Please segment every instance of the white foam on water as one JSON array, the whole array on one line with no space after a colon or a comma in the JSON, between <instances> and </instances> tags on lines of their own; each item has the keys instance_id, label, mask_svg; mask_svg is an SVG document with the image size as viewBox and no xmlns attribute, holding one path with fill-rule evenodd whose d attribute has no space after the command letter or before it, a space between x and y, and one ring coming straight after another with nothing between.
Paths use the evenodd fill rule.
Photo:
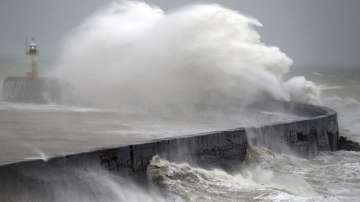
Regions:
<instances>
[{"instance_id":1,"label":"white foam on water","mask_svg":"<svg viewBox=\"0 0 360 202\"><path fill-rule=\"evenodd\" d=\"M249 152L247 159L235 173L228 173L222 170L217 169L209 170L192 166L186 163L176 163L165 160L158 157L154 157L149 168L149 174L155 182L164 187L169 191L178 194L191 201L304 201L352 201L356 200L360 193L359 185L360 179L360 168L358 160L359 154L355 152L322 153L314 159L309 160L282 154L277 154L262 148L252 148Z\"/></svg>"}]
</instances>

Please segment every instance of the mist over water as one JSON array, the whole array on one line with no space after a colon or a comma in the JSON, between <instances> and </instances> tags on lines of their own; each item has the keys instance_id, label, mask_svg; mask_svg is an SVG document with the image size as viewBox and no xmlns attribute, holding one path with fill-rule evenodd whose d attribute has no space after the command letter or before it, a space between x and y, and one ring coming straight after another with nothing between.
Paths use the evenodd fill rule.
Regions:
<instances>
[{"instance_id":1,"label":"mist over water","mask_svg":"<svg viewBox=\"0 0 360 202\"><path fill-rule=\"evenodd\" d=\"M89 165L85 163L83 167L53 167L47 170L43 168L39 170L35 168L25 169L20 169L19 176L13 176L11 172L6 177L1 173L2 181L0 184L1 192L0 201L33 202L65 202L69 201L84 202L115 202L128 201L135 202L139 201L160 202L164 202L168 200L164 196L155 189L142 187L135 184L132 180L112 174L101 168L99 166ZM173 196L169 194L168 199L175 199L180 197ZM9 186L2 186L5 184Z\"/></svg>"},{"instance_id":2,"label":"mist over water","mask_svg":"<svg viewBox=\"0 0 360 202\"><path fill-rule=\"evenodd\" d=\"M165 11L160 8L141 2L124 1L126 2L115 2L99 10L73 31L64 41L64 47L55 71L53 75L68 83L72 87L70 98L75 98L98 106L166 110L191 112L197 109L198 105L209 106L213 108L222 108L231 106L242 107L262 99L270 98L284 100L292 100L313 103L318 103L319 93L317 88L313 83L302 78L294 78L287 81L283 81L283 75L287 73L292 63L291 59L278 48L264 44L255 28L263 26L257 19L243 15L236 11L215 4L205 5L194 5L170 11Z\"/></svg>"}]
</instances>

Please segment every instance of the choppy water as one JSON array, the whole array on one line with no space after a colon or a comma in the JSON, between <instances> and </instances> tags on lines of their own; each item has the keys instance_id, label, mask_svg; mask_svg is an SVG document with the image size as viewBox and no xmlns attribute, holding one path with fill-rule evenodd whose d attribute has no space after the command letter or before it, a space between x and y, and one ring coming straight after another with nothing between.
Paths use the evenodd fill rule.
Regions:
<instances>
[{"instance_id":1,"label":"choppy water","mask_svg":"<svg viewBox=\"0 0 360 202\"><path fill-rule=\"evenodd\" d=\"M359 160L360 154L355 152L346 152L342 151L333 153L322 153L314 159L309 160L283 154L276 154L262 148L254 148L249 151L247 159L236 172L230 173L220 170L207 170L190 166L186 163L182 164L176 164L158 158L153 159L151 166L154 168L153 177L157 182L168 190L183 196L189 201L357 201L360 193L360 164Z\"/></svg>"}]
</instances>

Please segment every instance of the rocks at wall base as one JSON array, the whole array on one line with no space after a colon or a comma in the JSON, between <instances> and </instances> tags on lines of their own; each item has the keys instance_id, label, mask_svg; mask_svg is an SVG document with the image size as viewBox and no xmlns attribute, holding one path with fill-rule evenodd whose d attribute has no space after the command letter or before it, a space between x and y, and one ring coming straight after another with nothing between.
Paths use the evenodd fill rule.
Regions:
<instances>
[{"instance_id":1,"label":"rocks at wall base","mask_svg":"<svg viewBox=\"0 0 360 202\"><path fill-rule=\"evenodd\" d=\"M356 142L349 140L345 137L344 136L340 136L338 143L338 146L339 150L354 151L360 151L360 144Z\"/></svg>"}]
</instances>

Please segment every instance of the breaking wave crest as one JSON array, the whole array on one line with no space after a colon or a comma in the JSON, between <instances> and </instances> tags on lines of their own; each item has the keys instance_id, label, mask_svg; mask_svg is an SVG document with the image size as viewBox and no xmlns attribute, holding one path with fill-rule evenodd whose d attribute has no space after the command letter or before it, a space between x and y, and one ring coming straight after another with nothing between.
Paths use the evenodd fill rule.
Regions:
<instances>
[{"instance_id":1,"label":"breaking wave crest","mask_svg":"<svg viewBox=\"0 0 360 202\"><path fill-rule=\"evenodd\" d=\"M266 149L257 147L249 149L247 159L239 168L231 172L227 172L220 169L214 169L210 170L194 167L186 163L174 163L158 157L154 157L148 169L148 173L155 183L161 186L166 190L177 194L189 201L349 201L356 200L358 193L360 178L360 166L357 160L360 154L353 152L323 153L314 159L309 160L287 155L274 153ZM343 189L346 183L351 184L352 189Z\"/></svg>"}]
</instances>

